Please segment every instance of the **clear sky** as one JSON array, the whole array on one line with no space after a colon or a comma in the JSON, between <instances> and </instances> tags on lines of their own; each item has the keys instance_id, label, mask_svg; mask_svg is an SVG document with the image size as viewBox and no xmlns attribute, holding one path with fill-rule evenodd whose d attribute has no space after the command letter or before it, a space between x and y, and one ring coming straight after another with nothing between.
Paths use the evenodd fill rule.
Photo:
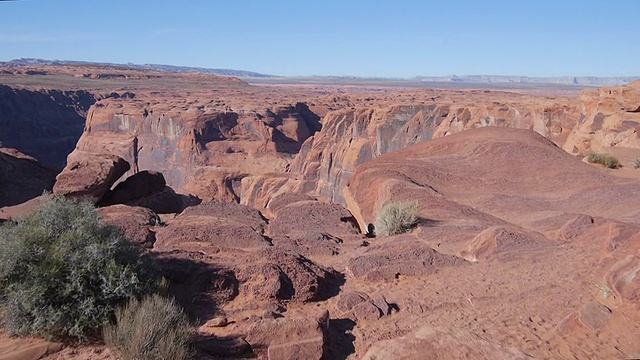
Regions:
<instances>
[{"instance_id":1,"label":"clear sky","mask_svg":"<svg viewBox=\"0 0 640 360\"><path fill-rule=\"evenodd\" d=\"M575 75L612 76L640 76L640 0L511 0L507 1L457 0L426 1L412 0L379 1L375 0L148 0L109 0L19 0L0 2L0 61L24 57L142 64L147 63L238 69L281 75L342 75L408 77L420 75L470 75L475 74L549 76Z\"/></svg>"}]
</instances>

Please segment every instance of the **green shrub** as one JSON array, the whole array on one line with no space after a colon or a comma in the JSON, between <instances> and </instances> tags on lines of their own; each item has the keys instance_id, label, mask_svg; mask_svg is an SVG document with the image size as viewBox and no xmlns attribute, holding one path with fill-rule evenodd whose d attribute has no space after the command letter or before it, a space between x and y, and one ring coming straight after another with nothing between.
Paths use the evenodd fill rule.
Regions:
<instances>
[{"instance_id":1,"label":"green shrub","mask_svg":"<svg viewBox=\"0 0 640 360\"><path fill-rule=\"evenodd\" d=\"M191 331L186 315L175 301L156 294L145 298L141 302L134 298L127 304L116 311L116 323L107 325L104 330L105 343L124 360L187 359L192 356L191 337Z\"/></svg>"},{"instance_id":2,"label":"green shrub","mask_svg":"<svg viewBox=\"0 0 640 360\"><path fill-rule=\"evenodd\" d=\"M0 228L0 319L6 330L13 335L37 335L49 338L70 336L83 340L92 335L98 335L101 326L111 319L117 306L130 298L155 291L157 284L157 273L154 262L136 245L125 240L119 230L105 225L92 205L88 203L81 203L61 197L54 197L29 216L15 223L5 223Z\"/></svg>"},{"instance_id":3,"label":"green shrub","mask_svg":"<svg viewBox=\"0 0 640 360\"><path fill-rule=\"evenodd\" d=\"M587 160L590 163L596 163L604 165L605 167L614 169L620 167L620 163L618 159L610 154L590 152L588 155Z\"/></svg>"},{"instance_id":4,"label":"green shrub","mask_svg":"<svg viewBox=\"0 0 640 360\"><path fill-rule=\"evenodd\" d=\"M418 207L418 203L415 201L391 201L386 203L378 210L374 224L375 228L375 232L377 236L389 236L402 233L409 232L413 226L417 223Z\"/></svg>"}]
</instances>

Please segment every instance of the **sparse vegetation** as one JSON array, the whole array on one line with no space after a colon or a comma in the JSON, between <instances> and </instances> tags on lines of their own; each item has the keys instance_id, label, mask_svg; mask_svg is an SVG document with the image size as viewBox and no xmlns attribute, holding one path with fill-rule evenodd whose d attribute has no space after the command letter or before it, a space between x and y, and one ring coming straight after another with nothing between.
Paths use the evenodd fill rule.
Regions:
<instances>
[{"instance_id":1,"label":"sparse vegetation","mask_svg":"<svg viewBox=\"0 0 640 360\"><path fill-rule=\"evenodd\" d=\"M620 167L620 163L618 159L612 155L604 153L589 152L587 159L588 163L596 163L601 164L608 168L614 169Z\"/></svg>"},{"instance_id":2,"label":"sparse vegetation","mask_svg":"<svg viewBox=\"0 0 640 360\"><path fill-rule=\"evenodd\" d=\"M409 232L414 225L416 225L418 219L417 217L419 209L417 201L391 201L386 203L378 210L374 224L375 228L375 234L378 236L389 236Z\"/></svg>"},{"instance_id":3,"label":"sparse vegetation","mask_svg":"<svg viewBox=\"0 0 640 360\"><path fill-rule=\"evenodd\" d=\"M640 167L640 158L636 158L634 162L634 169L639 169Z\"/></svg>"},{"instance_id":4,"label":"sparse vegetation","mask_svg":"<svg viewBox=\"0 0 640 360\"><path fill-rule=\"evenodd\" d=\"M9 333L17 335L37 335L49 338L74 337L83 340L99 333L102 326L111 319L117 307L128 299L155 291L157 286L157 272L152 259L142 253L140 248L124 239L120 231L103 223L94 207L89 203L81 203L61 197L54 197L29 216L14 223L3 224L0 229L0 321Z\"/></svg>"},{"instance_id":5,"label":"sparse vegetation","mask_svg":"<svg viewBox=\"0 0 640 360\"><path fill-rule=\"evenodd\" d=\"M611 296L612 292L611 288L607 285L606 284L604 285L599 285L598 287L600 291L603 298L603 299L607 299Z\"/></svg>"},{"instance_id":6,"label":"sparse vegetation","mask_svg":"<svg viewBox=\"0 0 640 360\"><path fill-rule=\"evenodd\" d=\"M133 299L127 304L116 311L116 323L105 326L104 337L106 344L124 360L187 359L192 355L190 327L186 316L180 307L171 299L165 298L159 295L152 295L141 300Z\"/></svg>"}]
</instances>

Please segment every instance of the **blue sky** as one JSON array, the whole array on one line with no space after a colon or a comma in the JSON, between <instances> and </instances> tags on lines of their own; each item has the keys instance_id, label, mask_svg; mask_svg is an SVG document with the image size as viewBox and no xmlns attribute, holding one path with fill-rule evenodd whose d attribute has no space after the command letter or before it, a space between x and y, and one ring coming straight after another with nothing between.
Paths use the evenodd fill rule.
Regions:
<instances>
[{"instance_id":1,"label":"blue sky","mask_svg":"<svg viewBox=\"0 0 640 360\"><path fill-rule=\"evenodd\" d=\"M615 76L640 75L640 0L582 1L564 0L456 1L299 0L293 1L245 0L129 1L55 0L0 1L0 60L26 57L90 61L148 63L239 69L282 75L339 75L408 77L420 75L469 75L474 74L552 76L572 75Z\"/></svg>"}]
</instances>

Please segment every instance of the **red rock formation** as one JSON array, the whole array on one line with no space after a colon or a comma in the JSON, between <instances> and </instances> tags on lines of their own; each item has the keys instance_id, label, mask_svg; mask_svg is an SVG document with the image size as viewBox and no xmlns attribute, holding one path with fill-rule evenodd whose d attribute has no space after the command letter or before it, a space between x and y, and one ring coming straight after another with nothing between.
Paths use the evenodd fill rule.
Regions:
<instances>
[{"instance_id":1,"label":"red rock formation","mask_svg":"<svg viewBox=\"0 0 640 360\"><path fill-rule=\"evenodd\" d=\"M512 99L485 104L474 101L479 94L471 92L468 98L453 102L443 101L428 105L401 105L396 106L348 109L332 112L325 117L323 130L305 143L291 166L291 172L300 173L303 180L293 187L302 191L308 191L325 196L339 203L345 203L340 190L347 184L356 167L383 154L404 148L422 141L441 137L472 128L491 126L522 128L534 130L560 144L565 142L573 126L581 116L577 104L566 105L552 102L532 104L529 99L514 95Z\"/></svg>"},{"instance_id":2,"label":"red rock formation","mask_svg":"<svg viewBox=\"0 0 640 360\"><path fill-rule=\"evenodd\" d=\"M341 205L324 203L300 194L288 194L276 198L268 205L273 215L268 227L267 234L276 246L295 253L299 253L307 256L323 254L328 255L335 255L339 253L341 244L346 241L360 241L359 231L356 221L348 210Z\"/></svg>"},{"instance_id":3,"label":"red rock formation","mask_svg":"<svg viewBox=\"0 0 640 360\"><path fill-rule=\"evenodd\" d=\"M145 169L160 171L165 175L168 184L177 190L184 189L204 199L239 200L237 185L245 175L277 171L283 172L287 163L282 153L295 153L309 136L319 128L318 120L303 103L267 109L262 113L254 111L229 111L216 100L197 99L181 100L139 96L134 99L109 99L98 102L89 112L85 131L77 145L78 151L98 153L106 152L120 155L133 165L132 173Z\"/></svg>"},{"instance_id":4,"label":"red rock formation","mask_svg":"<svg viewBox=\"0 0 640 360\"><path fill-rule=\"evenodd\" d=\"M138 207L134 207L123 205L113 205L106 207L100 208L98 212L106 223L121 229L125 237L129 240L149 248L153 247L155 240L155 233L152 229L160 225L160 219L154 212L146 208Z\"/></svg>"},{"instance_id":5,"label":"red rock formation","mask_svg":"<svg viewBox=\"0 0 640 360\"><path fill-rule=\"evenodd\" d=\"M269 246L269 240L263 235L267 223L257 210L233 203L223 203L214 201L185 209L183 213L171 220L167 226L160 229L157 234L157 242L156 247L160 250L165 251L177 248L192 251L206 251L210 253L217 253L221 251L235 251L261 249Z\"/></svg>"},{"instance_id":6,"label":"red rock formation","mask_svg":"<svg viewBox=\"0 0 640 360\"><path fill-rule=\"evenodd\" d=\"M68 164L62 172L57 176L55 184L53 188L53 193L77 198L97 203L107 194L113 184L124 174L129 170L130 166L125 160L115 155L106 154L76 153L70 155Z\"/></svg>"},{"instance_id":7,"label":"red rock formation","mask_svg":"<svg viewBox=\"0 0 640 360\"><path fill-rule=\"evenodd\" d=\"M640 128L640 80L628 85L619 87L606 87L596 90L584 91L581 95L580 99L584 107L582 116L575 125L568 140L562 148L573 154L585 155L589 150L602 151L613 147L618 148L627 148L640 149L640 136L638 132Z\"/></svg>"},{"instance_id":8,"label":"red rock formation","mask_svg":"<svg viewBox=\"0 0 640 360\"><path fill-rule=\"evenodd\" d=\"M251 349L256 357L424 357L432 352L445 357L526 358L523 354L539 358L637 358L639 267L640 181L632 169L610 170L588 165L565 151L580 134L574 126L599 123L598 113L613 114L601 120L603 129L574 154L592 147L637 114L633 98L637 84L575 99L555 99L503 92L414 90L252 87L236 81L219 81L211 78L148 74L141 83L95 104L78 151L122 153L142 170L167 171L167 184L174 182L207 200L213 198L246 204L213 202L185 209L180 215L163 215L166 227L144 224L150 212L120 207L101 209L126 217L113 222L126 230L139 224L141 232L130 235L142 243L151 232L157 233L154 247L171 291L194 319L201 319L199 331L205 339L234 338L222 347L239 354ZM387 237L365 238L348 218L355 217L363 230L375 220L376 210L388 200L418 200L420 207L418 222L410 233ZM328 309L333 318L321 322L309 315L313 311ZM199 347L206 352L218 352L220 343L204 341ZM299 102L323 118L323 129L318 132L317 121ZM627 138L613 147L634 149L630 132ZM116 81L126 81L128 75L104 71Z\"/></svg>"}]
</instances>

